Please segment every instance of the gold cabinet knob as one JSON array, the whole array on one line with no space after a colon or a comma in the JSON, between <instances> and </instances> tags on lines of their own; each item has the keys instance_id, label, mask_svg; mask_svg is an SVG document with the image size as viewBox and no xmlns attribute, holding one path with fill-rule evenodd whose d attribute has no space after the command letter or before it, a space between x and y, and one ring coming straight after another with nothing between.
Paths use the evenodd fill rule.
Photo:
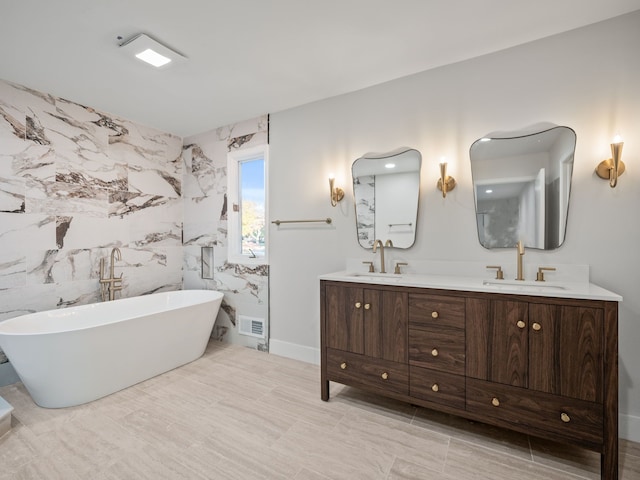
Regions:
<instances>
[{"instance_id":1,"label":"gold cabinet knob","mask_svg":"<svg viewBox=\"0 0 640 480\"><path fill-rule=\"evenodd\" d=\"M517 326L518 328L523 329L526 325L524 321L521 320L517 322Z\"/></svg>"},{"instance_id":2,"label":"gold cabinet knob","mask_svg":"<svg viewBox=\"0 0 640 480\"><path fill-rule=\"evenodd\" d=\"M439 385L436 383L434 383L431 388L432 391L434 392L438 392L439 390Z\"/></svg>"},{"instance_id":3,"label":"gold cabinet knob","mask_svg":"<svg viewBox=\"0 0 640 480\"><path fill-rule=\"evenodd\" d=\"M364 306L365 310L369 310L371 307L372 306L368 303L365 303Z\"/></svg>"},{"instance_id":4,"label":"gold cabinet knob","mask_svg":"<svg viewBox=\"0 0 640 480\"><path fill-rule=\"evenodd\" d=\"M347 364L346 362L342 362L340 365L340 367L343 371L344 370L347 368Z\"/></svg>"},{"instance_id":5,"label":"gold cabinet knob","mask_svg":"<svg viewBox=\"0 0 640 480\"><path fill-rule=\"evenodd\" d=\"M535 322L536 323L533 323L532 327L534 331L540 331L542 327L541 326L539 323Z\"/></svg>"},{"instance_id":6,"label":"gold cabinet knob","mask_svg":"<svg viewBox=\"0 0 640 480\"><path fill-rule=\"evenodd\" d=\"M491 402L493 406L498 407L500 404L500 402L498 398L497 397L493 397Z\"/></svg>"},{"instance_id":7,"label":"gold cabinet knob","mask_svg":"<svg viewBox=\"0 0 640 480\"><path fill-rule=\"evenodd\" d=\"M355 304L355 308L357 309L361 308L362 304L360 302L356 302Z\"/></svg>"},{"instance_id":8,"label":"gold cabinet knob","mask_svg":"<svg viewBox=\"0 0 640 480\"><path fill-rule=\"evenodd\" d=\"M439 313L437 311L433 311L431 315L431 316L433 319L437 319L439 317Z\"/></svg>"},{"instance_id":9,"label":"gold cabinet knob","mask_svg":"<svg viewBox=\"0 0 640 480\"><path fill-rule=\"evenodd\" d=\"M387 380L389 376L387 372L383 372L381 375L381 377L383 380Z\"/></svg>"},{"instance_id":10,"label":"gold cabinet knob","mask_svg":"<svg viewBox=\"0 0 640 480\"><path fill-rule=\"evenodd\" d=\"M571 420L570 416L567 414L568 413L562 412L560 417L561 417L562 422L567 423L569 423Z\"/></svg>"},{"instance_id":11,"label":"gold cabinet knob","mask_svg":"<svg viewBox=\"0 0 640 480\"><path fill-rule=\"evenodd\" d=\"M439 354L438 350L439 349L436 348L432 349L431 353L433 357L437 357Z\"/></svg>"}]
</instances>

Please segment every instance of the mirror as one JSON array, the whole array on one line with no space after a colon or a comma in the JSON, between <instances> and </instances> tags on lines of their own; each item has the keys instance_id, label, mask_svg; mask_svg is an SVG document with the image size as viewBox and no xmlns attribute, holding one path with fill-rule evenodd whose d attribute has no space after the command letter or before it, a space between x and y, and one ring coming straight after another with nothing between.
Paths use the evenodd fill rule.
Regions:
<instances>
[{"instance_id":1,"label":"mirror","mask_svg":"<svg viewBox=\"0 0 640 480\"><path fill-rule=\"evenodd\" d=\"M358 242L363 248L372 249L375 240L380 239L385 244L389 239L395 248L410 248L415 242L420 179L421 155L419 151L405 147L386 153L368 153L354 161L352 168L353 189L354 193Z\"/></svg>"},{"instance_id":2,"label":"mirror","mask_svg":"<svg viewBox=\"0 0 640 480\"><path fill-rule=\"evenodd\" d=\"M515 247L519 239L528 248L550 250L560 247L565 238L576 137L572 128L556 126L539 127L534 130L505 133L490 134L474 142L470 148L470 157L475 199L478 234L481 245L486 248Z\"/></svg>"}]
</instances>

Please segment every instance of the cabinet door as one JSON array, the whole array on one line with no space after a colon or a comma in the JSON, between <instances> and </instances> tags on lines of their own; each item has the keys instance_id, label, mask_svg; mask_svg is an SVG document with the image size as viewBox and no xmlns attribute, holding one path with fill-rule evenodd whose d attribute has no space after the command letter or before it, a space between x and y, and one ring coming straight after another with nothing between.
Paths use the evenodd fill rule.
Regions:
<instances>
[{"instance_id":1,"label":"cabinet door","mask_svg":"<svg viewBox=\"0 0 640 480\"><path fill-rule=\"evenodd\" d=\"M407 348L408 328L408 294L391 290L382 290L364 289L363 295L364 323L364 353L369 356L406 364L408 360Z\"/></svg>"},{"instance_id":2,"label":"cabinet door","mask_svg":"<svg viewBox=\"0 0 640 480\"><path fill-rule=\"evenodd\" d=\"M363 320L364 307L363 302L363 288L328 285L325 292L326 324L326 341L328 347L360 354L364 353Z\"/></svg>"},{"instance_id":3,"label":"cabinet door","mask_svg":"<svg viewBox=\"0 0 640 480\"><path fill-rule=\"evenodd\" d=\"M474 378L527 388L528 383L528 334L527 330L528 318L528 303L516 301L467 299L466 367L467 375Z\"/></svg>"},{"instance_id":4,"label":"cabinet door","mask_svg":"<svg viewBox=\"0 0 640 480\"><path fill-rule=\"evenodd\" d=\"M527 387L528 383L527 373L528 365L528 339L527 335L528 315L528 306L526 302L510 301L491 301L490 324L490 351L489 380L514 386Z\"/></svg>"},{"instance_id":5,"label":"cabinet door","mask_svg":"<svg viewBox=\"0 0 640 480\"><path fill-rule=\"evenodd\" d=\"M549 393L601 403L602 399L603 312L601 309L572 306L560 306L531 303L529 307L529 350L530 354L529 373L529 388Z\"/></svg>"}]
</instances>

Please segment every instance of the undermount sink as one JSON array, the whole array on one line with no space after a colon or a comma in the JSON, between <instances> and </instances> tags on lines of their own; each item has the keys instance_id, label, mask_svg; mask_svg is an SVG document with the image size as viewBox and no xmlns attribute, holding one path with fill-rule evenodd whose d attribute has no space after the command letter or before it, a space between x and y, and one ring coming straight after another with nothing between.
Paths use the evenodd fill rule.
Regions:
<instances>
[{"instance_id":1,"label":"undermount sink","mask_svg":"<svg viewBox=\"0 0 640 480\"><path fill-rule=\"evenodd\" d=\"M483 286L493 287L500 290L523 291L523 292L530 291L559 290L566 290L564 286L542 282L534 281L520 281L498 280L483 280Z\"/></svg>"},{"instance_id":2,"label":"undermount sink","mask_svg":"<svg viewBox=\"0 0 640 480\"><path fill-rule=\"evenodd\" d=\"M353 273L349 273L345 276L350 277L354 277L360 279L364 279L368 280L379 281L387 283L392 282L397 282L403 278L403 275L384 273L362 273L357 272Z\"/></svg>"}]
</instances>

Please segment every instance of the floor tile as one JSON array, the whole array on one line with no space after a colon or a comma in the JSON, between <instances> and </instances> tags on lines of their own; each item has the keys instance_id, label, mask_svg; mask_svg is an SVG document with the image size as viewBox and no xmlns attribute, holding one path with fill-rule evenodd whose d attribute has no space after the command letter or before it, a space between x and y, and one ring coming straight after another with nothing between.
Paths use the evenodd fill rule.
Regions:
<instances>
[{"instance_id":1,"label":"floor tile","mask_svg":"<svg viewBox=\"0 0 640 480\"><path fill-rule=\"evenodd\" d=\"M272 480L458 480L463 479L522 480L598 479L599 461L597 454L424 409L331 382L329 402L320 400L320 367L212 340L201 359L88 404L64 409L46 409L37 407L21 383L0 388L0 393L14 408L11 431L0 439L0 480L116 480L169 479ZM640 444L622 440L620 444L620 480L640 479Z\"/></svg>"}]
</instances>

